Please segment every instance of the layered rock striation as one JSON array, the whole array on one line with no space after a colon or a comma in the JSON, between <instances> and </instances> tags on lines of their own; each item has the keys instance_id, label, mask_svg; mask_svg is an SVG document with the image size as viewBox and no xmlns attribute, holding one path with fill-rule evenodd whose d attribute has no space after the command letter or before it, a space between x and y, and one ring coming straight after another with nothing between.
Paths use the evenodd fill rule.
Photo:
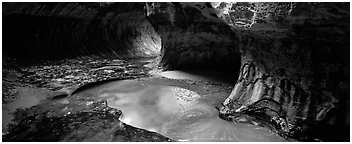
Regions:
<instances>
[{"instance_id":1,"label":"layered rock striation","mask_svg":"<svg viewBox=\"0 0 352 144\"><path fill-rule=\"evenodd\" d=\"M204 61L204 53L210 52L211 61L215 62L219 59L225 59L232 62L239 61L239 52L242 65L232 72L238 76L237 82L231 94L224 102L220 111L222 118L233 119L239 114L247 114L261 119L272 124L278 132L284 136L295 137L304 140L310 140L314 137L319 139L342 140L348 138L349 116L349 97L348 93L349 77L349 63L348 59L349 45L349 3L152 3L147 5L147 14L156 30L160 34L162 42L162 49L161 65L171 68L178 68L182 65ZM345 134L337 136L317 134L323 127L336 130L341 129ZM213 47L208 46L210 41L216 43ZM210 62L206 62L208 66L215 68ZM202 25L200 33L198 25ZM226 27L225 23L232 28ZM208 34L208 38L203 37ZM221 37L221 41L216 37Z\"/></svg>"},{"instance_id":2,"label":"layered rock striation","mask_svg":"<svg viewBox=\"0 0 352 144\"><path fill-rule=\"evenodd\" d=\"M349 46L349 3L253 3L251 4L229 4L230 14L220 14L225 22L229 23L240 36L240 46L242 59L240 73L235 87L231 95L223 102L224 106L221 112L224 114L235 113L245 113L254 115L263 114L272 122L276 125L280 132L290 136L297 136L303 133L313 137L318 137L322 139L329 137L335 140L339 139L343 136L335 136L330 135L318 136L319 127L330 128L348 134L349 120L349 96L348 92L349 78L349 62L348 58ZM247 28L237 24L235 14L231 14L239 11L239 7L245 10L240 13L251 12L255 14L248 18ZM224 8L218 7L218 12L222 12ZM234 19L231 21L225 21L228 19ZM313 133L305 133L309 131Z\"/></svg>"},{"instance_id":3,"label":"layered rock striation","mask_svg":"<svg viewBox=\"0 0 352 144\"><path fill-rule=\"evenodd\" d=\"M3 3L3 23L4 31L3 50L4 60L9 59L8 61L16 60L20 64L30 64L34 62L49 60L53 60L88 56L89 57L96 56L100 57L121 58L152 57L159 55L161 46L160 38L145 16L143 3L41 3Z\"/></svg>"},{"instance_id":4,"label":"layered rock striation","mask_svg":"<svg viewBox=\"0 0 352 144\"><path fill-rule=\"evenodd\" d=\"M245 114L262 120L271 124L283 136L297 138L301 140L324 139L336 141L347 141L349 136L349 51L350 37L349 3L247 3L243 2L231 3L176 3L3 3L3 63L5 67L13 61L23 64L30 64L41 61L80 57L105 57L120 58L157 57L156 64L165 70L181 69L185 70L196 69L218 70L224 73L232 73L230 78L237 81L231 94L224 102L220 110L220 117L234 121L239 114ZM323 133L319 132L328 129L337 134Z\"/></svg>"},{"instance_id":5,"label":"layered rock striation","mask_svg":"<svg viewBox=\"0 0 352 144\"><path fill-rule=\"evenodd\" d=\"M237 37L229 27L219 19L218 19L214 10L211 6L204 3L147 3L147 15L152 24L160 36L162 43L162 48L159 65L166 69L214 69L223 70L234 73L238 70L240 63L239 42Z\"/></svg>"}]
</instances>

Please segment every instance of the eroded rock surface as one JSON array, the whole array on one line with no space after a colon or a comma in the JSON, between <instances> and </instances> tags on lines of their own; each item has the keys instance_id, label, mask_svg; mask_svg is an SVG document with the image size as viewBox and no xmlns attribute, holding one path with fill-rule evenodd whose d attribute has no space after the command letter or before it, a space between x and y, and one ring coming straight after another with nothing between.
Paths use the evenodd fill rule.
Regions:
<instances>
[{"instance_id":1,"label":"eroded rock surface","mask_svg":"<svg viewBox=\"0 0 352 144\"><path fill-rule=\"evenodd\" d=\"M216 17L214 9L204 3L197 4L195 3L147 3L147 15L153 25L160 36L162 43L162 50L160 60L160 65L165 69L221 69L234 72L238 69L240 57L239 52L239 42L236 36L226 24Z\"/></svg>"},{"instance_id":2,"label":"eroded rock surface","mask_svg":"<svg viewBox=\"0 0 352 144\"><path fill-rule=\"evenodd\" d=\"M33 107L19 110L15 113L16 119L10 126L10 133L3 135L3 141L12 142L17 141L22 142L27 141L34 141L38 142L45 141L64 141L68 142L101 141L119 141L128 142L132 141L136 142L153 141L173 141L159 134L136 128L122 123L119 119L122 111L108 107L107 108L106 101L97 101L89 98L78 100L73 97L70 98L62 98L55 101L47 101Z\"/></svg>"},{"instance_id":3,"label":"eroded rock surface","mask_svg":"<svg viewBox=\"0 0 352 144\"><path fill-rule=\"evenodd\" d=\"M188 33L194 26L206 23L210 25L217 25L221 35L229 30L223 23L228 24L232 29L235 45L230 45L235 51L238 47L241 54L241 65L236 85L228 99L224 101L221 114L234 117L238 113L244 113L255 116L265 121L272 123L283 136L296 137L302 140L310 140L314 138L344 141L348 139L349 115L348 77L349 69L348 53L349 49L349 3L237 3L158 3L148 4L148 15L157 31L161 36L163 52L161 64L172 66L178 65L173 63L188 59L183 58L182 52L190 52L188 47L193 47L186 42L178 43L174 39L184 39L181 37L188 37ZM329 128L335 131L343 130L343 135L330 136L318 134L320 127ZM179 59L168 57L170 47L174 50L180 50ZM226 51L221 44L215 46L214 50ZM205 46L197 44L197 49L201 50ZM172 35L182 30L179 37ZM219 36L219 32L207 32ZM197 53L198 57L202 57L202 53ZM196 32L192 38L197 38Z\"/></svg>"},{"instance_id":4,"label":"eroded rock surface","mask_svg":"<svg viewBox=\"0 0 352 144\"><path fill-rule=\"evenodd\" d=\"M257 3L3 3L4 49L3 68L10 69L5 71L6 77L16 77L17 66L26 65L34 65L34 62L69 58L88 57L130 58L139 57L158 57L154 63L165 69L215 69L233 75L228 77L238 81L231 94L223 103L220 116L224 119L239 122L258 120L274 126L278 133L285 137L292 137L306 141L316 140L337 141L349 141L349 62L348 57L350 40L349 17L349 3L262 3ZM14 132L6 136L6 141L26 140L45 141L45 136L57 140L82 141L80 133L72 133L72 127L58 123L61 121L78 122L72 119L80 116L82 121L89 121L100 126L115 122L115 118L101 122L105 117L103 113L96 114L89 110L66 117L46 118L51 116L48 109L43 110L44 105L39 105L31 108L31 112L41 110L41 116L26 115L17 123L30 131L22 133L21 129L13 128ZM111 73L110 68L93 68L89 79L94 81L103 77L110 77L110 74L95 78L95 72ZM129 136L121 138L125 141L134 137L138 129L131 132L122 132ZM37 82L48 84L46 80L52 76L46 76ZM72 138L60 137L68 133L72 134ZM84 118L95 116L98 120L88 120ZM44 126L52 129L45 131L40 121L44 122ZM89 133L86 127L81 127L80 131ZM92 141L103 134L92 135ZM11 87L11 82L7 82L4 88ZM36 129L49 133L42 135ZM82 99L71 99L74 101L79 103ZM43 72L50 72L51 66L48 71L43 67ZM320 133L327 130L333 133ZM117 130L108 128L113 133ZM32 132L43 137L36 137ZM72 81L72 76L66 78ZM28 75L37 75L32 73Z\"/></svg>"},{"instance_id":5,"label":"eroded rock surface","mask_svg":"<svg viewBox=\"0 0 352 144\"><path fill-rule=\"evenodd\" d=\"M43 3L35 3L4 3L3 8L3 26L7 28L2 32L5 35L3 47L4 60L5 66L15 61L19 64L31 65L35 62L40 62L48 60L60 60L66 58L74 58L87 56L92 57L117 58L154 57L160 54L160 38L145 16L143 3Z\"/></svg>"},{"instance_id":6,"label":"eroded rock surface","mask_svg":"<svg viewBox=\"0 0 352 144\"><path fill-rule=\"evenodd\" d=\"M67 59L59 61L51 61L26 67L18 67L14 69L3 69L3 76L2 103L5 104L17 99L18 91L22 87L26 87L45 88L54 91L58 91L69 94L78 88L82 88L85 84L107 80L123 78L135 78L147 76L150 69L143 65L147 63L140 60L130 61L116 59L94 58L85 57L87 58L73 59Z\"/></svg>"},{"instance_id":7,"label":"eroded rock surface","mask_svg":"<svg viewBox=\"0 0 352 144\"><path fill-rule=\"evenodd\" d=\"M232 93L224 103L222 113L240 112L249 113L260 110L279 126L281 131L289 135L300 135L300 131L310 131L317 134L313 129L317 129L316 125L323 127L321 124L324 119L334 119L336 122L324 123L331 128L336 127L335 131L341 131L336 128L344 129L344 133L348 133L349 121L348 115L349 104L343 101L349 101L348 90L348 83L349 63L347 54L349 50L349 5L345 3L281 3L282 7L272 7L273 11L281 10L283 15L271 14L269 12L267 17L260 17L266 22L252 24L250 28L237 31L241 42L240 46L242 55L242 65L237 83ZM262 105L257 102L268 99L278 103L279 109L273 104ZM339 136L331 136L330 138L336 140L347 140ZM254 7L261 7L264 3L254 3ZM303 125L309 125L311 129L301 129ZM337 109L341 112L334 115L336 116L331 116ZM226 21L232 23L233 29L237 30L233 20L232 22ZM222 18L231 17L234 17L230 15L226 15ZM257 9L257 13L264 12ZM264 4L264 7L271 8ZM250 19L258 19L258 17L252 18ZM327 138L322 136L322 139Z\"/></svg>"},{"instance_id":8,"label":"eroded rock surface","mask_svg":"<svg viewBox=\"0 0 352 144\"><path fill-rule=\"evenodd\" d=\"M122 113L120 120L125 123L136 127L159 133L176 141L267 141L287 141L279 136L269 128L259 124L253 119L248 119L247 123L234 123L230 121L226 121L218 117L218 112L215 107L221 103L227 96L231 90L221 90L225 85L222 83L210 83L206 81L182 80L173 80L155 77L143 79L119 81L107 83L75 94L73 97L93 97L101 99L106 99L109 107L120 109Z\"/></svg>"}]
</instances>

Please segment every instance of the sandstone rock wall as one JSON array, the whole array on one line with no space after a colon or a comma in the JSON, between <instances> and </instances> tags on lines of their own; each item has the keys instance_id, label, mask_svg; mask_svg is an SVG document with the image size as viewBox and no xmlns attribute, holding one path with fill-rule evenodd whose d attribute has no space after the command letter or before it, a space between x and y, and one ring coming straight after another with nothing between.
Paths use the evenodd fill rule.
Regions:
<instances>
[{"instance_id":1,"label":"sandstone rock wall","mask_svg":"<svg viewBox=\"0 0 352 144\"><path fill-rule=\"evenodd\" d=\"M21 63L31 63L35 61L54 59L71 58L83 56L98 56L118 58L145 57L155 57L160 53L161 43L160 38L145 16L144 3L3 3L3 32L4 38L3 53L4 57L15 59Z\"/></svg>"},{"instance_id":2,"label":"sandstone rock wall","mask_svg":"<svg viewBox=\"0 0 352 144\"><path fill-rule=\"evenodd\" d=\"M240 59L238 43L239 44L237 36L231 31L230 27L217 18L212 8L204 3L147 3L147 13L148 17L158 33L160 35L162 43L162 51L160 59L160 64L165 69L225 69L233 73L237 73L238 71Z\"/></svg>"},{"instance_id":3,"label":"sandstone rock wall","mask_svg":"<svg viewBox=\"0 0 352 144\"><path fill-rule=\"evenodd\" d=\"M147 3L147 15L161 37L162 43L162 50L161 65L167 68L180 68L186 64L195 64L199 66L202 62L213 68L204 56L210 55L210 61L216 61L220 59L224 61L241 61L241 66L234 67L233 73L238 76L237 82L230 96L225 101L220 113L229 116L234 116L239 113L247 114L261 118L273 124L280 133L286 136L292 136L309 135L301 139L309 139L308 136L323 138L344 137L335 135L325 136L316 133L323 127L336 130L343 129L345 134L349 125L349 92L348 88L349 82L349 55L349 3L343 3L251 3L235 3ZM209 42L215 43L215 47L209 46ZM234 66L228 63L223 63L229 66ZM231 30L224 23L230 26Z\"/></svg>"},{"instance_id":4,"label":"sandstone rock wall","mask_svg":"<svg viewBox=\"0 0 352 144\"><path fill-rule=\"evenodd\" d=\"M262 3L3 3L3 63L15 59L21 63L31 63L35 61L82 56L96 56L126 58L158 56L158 64L164 69L214 69L232 73L234 79L238 77L237 82L230 96L225 100L221 109L221 114L232 115L240 113L261 117L274 124L281 133L292 136L307 135L320 138L331 137L337 140L346 139L346 135L349 130L349 54L350 36L349 3L269 3ZM327 129L337 131L343 131L341 135L315 133Z\"/></svg>"},{"instance_id":5,"label":"sandstone rock wall","mask_svg":"<svg viewBox=\"0 0 352 144\"><path fill-rule=\"evenodd\" d=\"M232 93L225 102L221 113L252 113L259 110L269 116L269 121L276 123L281 131L289 135L296 135L300 131L309 131L309 128L305 129L303 125L309 125L310 128L315 129L323 123L332 129L338 127L345 130L343 127L349 127L349 103L345 103L349 100L348 88L349 82L349 54L349 3L295 3L279 4L269 3L269 5L281 5L281 7L274 7L265 11L261 9L254 11L253 17L249 17L248 22L249 27L244 27L236 23L235 14L229 15L222 15L225 21L230 24L240 37L240 47L242 56L241 69L237 83ZM272 100L280 103L280 110L272 105L261 105L258 101ZM254 7L262 6L267 8L269 6L262 3L253 3ZM270 11L280 11L282 15L269 14ZM261 18L262 23L249 23ZM254 17L266 12L266 17ZM238 9L232 7L233 11L234 14ZM234 19L233 21L226 21L227 19ZM325 136L319 136L321 139ZM335 137L331 135L327 137Z\"/></svg>"}]
</instances>

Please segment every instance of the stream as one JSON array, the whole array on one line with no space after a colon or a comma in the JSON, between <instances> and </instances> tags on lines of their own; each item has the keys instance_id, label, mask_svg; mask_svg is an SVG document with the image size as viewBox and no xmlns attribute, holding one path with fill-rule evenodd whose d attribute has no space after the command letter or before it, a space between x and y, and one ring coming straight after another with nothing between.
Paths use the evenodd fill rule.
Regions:
<instances>
[{"instance_id":1,"label":"stream","mask_svg":"<svg viewBox=\"0 0 352 144\"><path fill-rule=\"evenodd\" d=\"M273 132L266 128L249 124L229 122L218 117L218 110L214 108L218 103L214 96L204 93L200 94L191 90L177 86L173 80L166 80L162 81L151 78L142 81L134 80L127 80L107 83L73 95L79 97L98 97L107 100L107 106L122 110L121 122L140 128L159 133L176 141L263 141L287 141ZM202 90L199 88L193 87L194 90ZM184 85L182 87L188 87Z\"/></svg>"},{"instance_id":2,"label":"stream","mask_svg":"<svg viewBox=\"0 0 352 144\"><path fill-rule=\"evenodd\" d=\"M3 107L2 111L3 141L287 141L268 128L250 123L236 123L224 120L218 117L219 112L215 107L219 106L231 92L233 85L230 81L223 79L221 74L210 72L206 73L178 71L152 72L145 65L151 60L129 61L98 59L81 60L68 60L22 68L16 72L5 71L5 87L3 87Z\"/></svg>"}]
</instances>

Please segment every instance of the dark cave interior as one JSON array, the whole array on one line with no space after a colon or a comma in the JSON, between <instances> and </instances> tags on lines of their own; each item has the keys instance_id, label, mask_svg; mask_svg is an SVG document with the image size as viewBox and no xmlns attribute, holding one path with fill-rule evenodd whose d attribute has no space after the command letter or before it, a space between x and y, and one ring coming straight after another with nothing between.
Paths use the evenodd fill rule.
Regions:
<instances>
[{"instance_id":1,"label":"dark cave interior","mask_svg":"<svg viewBox=\"0 0 352 144\"><path fill-rule=\"evenodd\" d=\"M15 2L2 2L3 41L2 50L2 117L3 141L185 141L350 141L350 47L350 3L343 2L207 2ZM190 133L198 131L190 137Z\"/></svg>"}]
</instances>

